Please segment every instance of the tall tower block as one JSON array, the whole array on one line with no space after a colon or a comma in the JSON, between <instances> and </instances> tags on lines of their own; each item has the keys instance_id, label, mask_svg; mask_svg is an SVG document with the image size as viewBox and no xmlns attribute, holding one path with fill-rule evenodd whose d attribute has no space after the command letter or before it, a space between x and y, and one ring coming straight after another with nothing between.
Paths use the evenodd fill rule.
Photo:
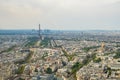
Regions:
<instances>
[{"instance_id":1,"label":"tall tower block","mask_svg":"<svg viewBox=\"0 0 120 80\"><path fill-rule=\"evenodd\" d=\"M39 23L39 38L42 39L41 32L41 28Z\"/></svg>"}]
</instances>

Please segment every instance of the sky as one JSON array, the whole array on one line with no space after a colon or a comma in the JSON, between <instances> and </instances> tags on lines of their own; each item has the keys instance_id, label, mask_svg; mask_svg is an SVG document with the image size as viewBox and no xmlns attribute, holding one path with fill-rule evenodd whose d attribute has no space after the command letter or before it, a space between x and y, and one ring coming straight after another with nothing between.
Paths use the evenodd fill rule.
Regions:
<instances>
[{"instance_id":1,"label":"sky","mask_svg":"<svg viewBox=\"0 0 120 80\"><path fill-rule=\"evenodd\" d=\"M120 30L120 0L0 0L0 29L38 29L38 25L41 24L41 29L45 29L64 30Z\"/></svg>"}]
</instances>

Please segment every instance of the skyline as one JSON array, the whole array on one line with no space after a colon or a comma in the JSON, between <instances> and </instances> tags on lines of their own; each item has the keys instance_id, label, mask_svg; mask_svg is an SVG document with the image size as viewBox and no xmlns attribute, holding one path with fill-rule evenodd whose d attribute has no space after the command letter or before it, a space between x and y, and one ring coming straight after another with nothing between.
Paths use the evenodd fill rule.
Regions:
<instances>
[{"instance_id":1,"label":"skyline","mask_svg":"<svg viewBox=\"0 0 120 80\"><path fill-rule=\"evenodd\" d=\"M50 0L20 0L22 1L14 0L9 1L7 0L1 0L0 3L0 30L3 29L38 29L39 22L41 24L41 28L43 29L60 30L120 30L120 22L119 24L120 18L120 0L98 0L100 1L92 0L62 0L58 1L54 0L48 1Z\"/></svg>"}]
</instances>

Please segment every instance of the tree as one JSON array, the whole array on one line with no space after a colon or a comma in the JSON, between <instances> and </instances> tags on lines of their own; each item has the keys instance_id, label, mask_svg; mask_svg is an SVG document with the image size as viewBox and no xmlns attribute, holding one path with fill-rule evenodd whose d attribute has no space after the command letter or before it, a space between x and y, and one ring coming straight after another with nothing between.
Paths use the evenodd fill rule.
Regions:
<instances>
[{"instance_id":1,"label":"tree","mask_svg":"<svg viewBox=\"0 0 120 80\"><path fill-rule=\"evenodd\" d=\"M47 67L46 73L51 74L52 73L52 69L49 67L48 69Z\"/></svg>"},{"instance_id":2,"label":"tree","mask_svg":"<svg viewBox=\"0 0 120 80\"><path fill-rule=\"evenodd\" d=\"M35 68L35 72L38 72L37 68Z\"/></svg>"},{"instance_id":3,"label":"tree","mask_svg":"<svg viewBox=\"0 0 120 80\"><path fill-rule=\"evenodd\" d=\"M83 65L81 63L77 62L72 66L71 70L72 68L72 73L74 73L80 69Z\"/></svg>"},{"instance_id":4,"label":"tree","mask_svg":"<svg viewBox=\"0 0 120 80\"><path fill-rule=\"evenodd\" d=\"M114 57L115 59L120 58L120 52L116 52L116 55Z\"/></svg>"},{"instance_id":5,"label":"tree","mask_svg":"<svg viewBox=\"0 0 120 80\"><path fill-rule=\"evenodd\" d=\"M96 64L97 63L101 62L101 58L98 58L93 60Z\"/></svg>"},{"instance_id":6,"label":"tree","mask_svg":"<svg viewBox=\"0 0 120 80\"><path fill-rule=\"evenodd\" d=\"M26 65L23 65L19 67L17 71L17 74L22 74L24 72L25 66Z\"/></svg>"}]
</instances>

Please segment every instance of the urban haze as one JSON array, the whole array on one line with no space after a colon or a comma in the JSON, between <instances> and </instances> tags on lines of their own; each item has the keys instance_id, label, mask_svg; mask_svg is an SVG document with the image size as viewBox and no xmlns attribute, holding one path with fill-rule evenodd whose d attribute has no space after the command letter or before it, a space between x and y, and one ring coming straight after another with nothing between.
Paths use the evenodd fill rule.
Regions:
<instances>
[{"instance_id":1,"label":"urban haze","mask_svg":"<svg viewBox=\"0 0 120 80\"><path fill-rule=\"evenodd\" d=\"M0 80L120 80L120 21L120 0L0 0Z\"/></svg>"}]
</instances>

